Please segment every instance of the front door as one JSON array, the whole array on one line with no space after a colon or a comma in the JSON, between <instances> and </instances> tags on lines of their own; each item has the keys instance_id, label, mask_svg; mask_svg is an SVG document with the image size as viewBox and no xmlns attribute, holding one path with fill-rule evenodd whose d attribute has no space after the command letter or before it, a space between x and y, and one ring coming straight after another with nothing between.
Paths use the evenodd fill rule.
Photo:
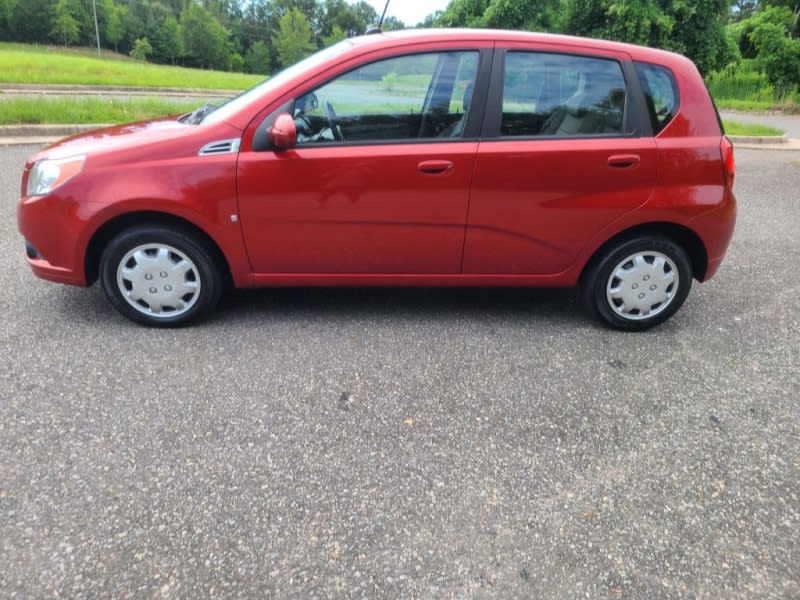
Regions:
<instances>
[{"instance_id":1,"label":"front door","mask_svg":"<svg viewBox=\"0 0 800 600\"><path fill-rule=\"evenodd\" d=\"M456 273L460 271L471 179L478 143L462 139L463 123L478 65L478 51L457 51L406 55L377 61L348 72L296 98L292 110L298 132L298 145L285 151L241 152L238 165L238 187L240 216L248 254L255 274L373 274Z\"/></svg>"}]
</instances>

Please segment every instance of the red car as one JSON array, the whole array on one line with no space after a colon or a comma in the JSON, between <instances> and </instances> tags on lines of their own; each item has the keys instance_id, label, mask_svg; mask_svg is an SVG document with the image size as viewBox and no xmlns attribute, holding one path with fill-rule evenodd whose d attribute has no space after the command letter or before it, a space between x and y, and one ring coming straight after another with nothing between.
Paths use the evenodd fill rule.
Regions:
<instances>
[{"instance_id":1,"label":"red car","mask_svg":"<svg viewBox=\"0 0 800 600\"><path fill-rule=\"evenodd\" d=\"M612 327L641 330L666 320L684 303L693 279L704 282L716 273L734 231L735 213L733 151L696 66L682 55L607 41L519 32L464 30L386 32L349 39L308 58L217 108L206 106L190 114L98 130L62 140L33 156L25 166L18 217L30 267L41 278L86 287L99 278L110 301L123 315L146 325L182 325L212 310L226 286L578 286L589 309Z\"/></svg>"}]
</instances>

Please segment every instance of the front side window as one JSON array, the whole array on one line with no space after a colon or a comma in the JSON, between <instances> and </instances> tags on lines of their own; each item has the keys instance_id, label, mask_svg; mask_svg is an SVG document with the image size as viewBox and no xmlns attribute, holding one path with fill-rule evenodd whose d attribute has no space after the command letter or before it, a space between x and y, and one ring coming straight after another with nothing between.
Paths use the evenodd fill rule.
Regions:
<instances>
[{"instance_id":1,"label":"front side window","mask_svg":"<svg viewBox=\"0 0 800 600\"><path fill-rule=\"evenodd\" d=\"M535 52L522 52L510 51L506 55L503 89L501 136L585 136L622 134L626 95L625 80L619 63L610 59Z\"/></svg>"},{"instance_id":2,"label":"front side window","mask_svg":"<svg viewBox=\"0 0 800 600\"><path fill-rule=\"evenodd\" d=\"M403 141L436 138L457 138L462 136L478 65L478 52L473 51L443 52L409 55L387 59L368 64L344 74L295 100L294 113L298 144L318 144L338 141L361 142Z\"/></svg>"}]
</instances>

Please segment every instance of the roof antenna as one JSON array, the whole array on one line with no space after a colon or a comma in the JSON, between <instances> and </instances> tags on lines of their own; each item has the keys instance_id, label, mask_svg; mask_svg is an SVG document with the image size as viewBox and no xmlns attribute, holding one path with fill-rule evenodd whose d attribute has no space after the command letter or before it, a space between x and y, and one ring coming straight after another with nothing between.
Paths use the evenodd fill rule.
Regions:
<instances>
[{"instance_id":1,"label":"roof antenna","mask_svg":"<svg viewBox=\"0 0 800 600\"><path fill-rule=\"evenodd\" d=\"M390 2L390 0L386 0L386 2L377 27L370 29L365 33L370 34L383 33L381 28Z\"/></svg>"},{"instance_id":2,"label":"roof antenna","mask_svg":"<svg viewBox=\"0 0 800 600\"><path fill-rule=\"evenodd\" d=\"M389 6L390 0L386 0L386 2L380 20L378 24L378 29L381 29L385 16Z\"/></svg>"}]
</instances>

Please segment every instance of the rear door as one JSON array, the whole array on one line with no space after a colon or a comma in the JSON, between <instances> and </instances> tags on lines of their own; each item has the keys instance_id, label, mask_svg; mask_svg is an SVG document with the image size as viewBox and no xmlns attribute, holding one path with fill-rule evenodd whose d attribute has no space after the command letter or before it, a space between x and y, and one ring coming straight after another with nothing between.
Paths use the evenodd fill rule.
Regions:
<instances>
[{"instance_id":1,"label":"rear door","mask_svg":"<svg viewBox=\"0 0 800 600\"><path fill-rule=\"evenodd\" d=\"M617 218L648 201L656 182L657 152L655 141L639 117L640 89L623 55L566 53L510 47L496 51L483 134L475 166L462 271L471 274L555 274L566 270L586 243Z\"/></svg>"}]
</instances>

